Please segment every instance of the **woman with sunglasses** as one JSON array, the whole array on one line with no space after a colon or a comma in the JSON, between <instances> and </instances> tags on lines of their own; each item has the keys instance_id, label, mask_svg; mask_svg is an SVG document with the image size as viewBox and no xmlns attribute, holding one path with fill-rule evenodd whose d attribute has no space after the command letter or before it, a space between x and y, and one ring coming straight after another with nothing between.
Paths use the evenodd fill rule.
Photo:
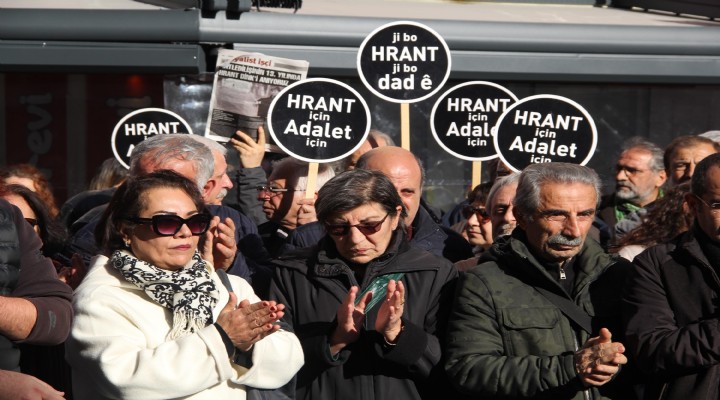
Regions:
<instances>
[{"instance_id":1,"label":"woman with sunglasses","mask_svg":"<svg viewBox=\"0 0 720 400\"><path fill-rule=\"evenodd\" d=\"M475 254L481 253L490 248L493 242L492 235L492 224L490 220L489 212L486 208L487 197L493 182L486 182L476 186L473 190L469 192L467 198L468 204L463 207L462 214L465 220L453 225L452 229L459 233L473 246L473 250Z\"/></svg>"},{"instance_id":2,"label":"woman with sunglasses","mask_svg":"<svg viewBox=\"0 0 720 400\"><path fill-rule=\"evenodd\" d=\"M160 171L128 179L117 189L96 232L97 240L106 251L95 259L88 274L76 291L74 300L75 320L66 347L66 356L72 368L75 399L146 399L150 398L217 399L245 399L247 387L276 388L290 381L302 363L302 352L297 337L281 328L277 320L283 316L284 305L271 301L261 301L244 280L213 268L212 251L218 220L205 212L201 195L195 183L171 171Z\"/></svg>"},{"instance_id":3,"label":"woman with sunglasses","mask_svg":"<svg viewBox=\"0 0 720 400\"><path fill-rule=\"evenodd\" d=\"M460 271L465 271L473 266L477 265L480 255L491 247L493 243L492 230L492 224L489 211L486 207L487 198L493 182L486 182L476 186L468 195L467 200L468 204L463 207L462 214L465 220L453 225L451 228L461 234L473 247L473 252L475 256L465 260L460 260L455 263L456 268Z\"/></svg>"},{"instance_id":4,"label":"woman with sunglasses","mask_svg":"<svg viewBox=\"0 0 720 400\"><path fill-rule=\"evenodd\" d=\"M437 382L443 374L438 364L441 355L439 335L443 330L457 272L450 262L409 245L403 224L406 211L395 187L387 177L377 171L355 169L336 176L320 189L315 205L319 222L325 227L326 235L315 247L295 251L280 257L276 262L276 274L271 285L271 298L287 306L282 320L291 325L301 339L305 355L305 365L298 374L296 399L371 399L384 400L440 398L434 394L448 394L448 386Z\"/></svg>"}]
</instances>

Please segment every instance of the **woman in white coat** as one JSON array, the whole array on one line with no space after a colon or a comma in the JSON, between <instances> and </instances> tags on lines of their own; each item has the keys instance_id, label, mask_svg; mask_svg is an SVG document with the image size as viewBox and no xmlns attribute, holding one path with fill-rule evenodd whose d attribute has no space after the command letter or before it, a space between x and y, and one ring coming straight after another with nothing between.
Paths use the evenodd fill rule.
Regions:
<instances>
[{"instance_id":1,"label":"woman in white coat","mask_svg":"<svg viewBox=\"0 0 720 400\"><path fill-rule=\"evenodd\" d=\"M247 387L266 389L277 388L290 381L303 363L301 345L295 335L282 329L278 321L283 315L284 305L260 300L246 281L215 270L212 264L213 245L233 230L218 228L219 220L206 214L197 186L191 181L171 171L161 171L129 179L115 192L96 234L106 253L96 257L88 274L76 291L74 301L75 319L66 347L66 357L73 370L74 399L245 399ZM198 248L201 236L205 242Z\"/></svg>"}]
</instances>

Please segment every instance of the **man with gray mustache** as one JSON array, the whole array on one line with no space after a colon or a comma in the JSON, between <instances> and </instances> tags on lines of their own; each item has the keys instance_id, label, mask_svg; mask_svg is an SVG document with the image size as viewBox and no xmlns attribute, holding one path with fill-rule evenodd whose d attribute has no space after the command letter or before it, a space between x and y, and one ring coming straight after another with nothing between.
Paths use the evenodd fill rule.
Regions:
<instances>
[{"instance_id":1,"label":"man with gray mustache","mask_svg":"<svg viewBox=\"0 0 720 400\"><path fill-rule=\"evenodd\" d=\"M621 379L614 379L627 360L624 354L625 348L617 336L621 333L618 289L632 266L625 260L606 254L597 242L587 236L594 219L600 193L600 178L591 168L573 164L544 163L529 166L520 175L513 204L517 227L511 235L498 238L489 251L487 261L471 269L461 278L448 326L445 368L453 384L464 393L477 398L525 398L580 399L631 398L632 392Z\"/></svg>"}]
</instances>

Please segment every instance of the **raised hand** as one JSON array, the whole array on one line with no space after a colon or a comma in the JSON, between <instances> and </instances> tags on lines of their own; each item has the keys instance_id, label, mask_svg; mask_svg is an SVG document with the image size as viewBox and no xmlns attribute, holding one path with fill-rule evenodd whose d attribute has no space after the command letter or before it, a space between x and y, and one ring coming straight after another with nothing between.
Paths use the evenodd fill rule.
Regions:
<instances>
[{"instance_id":1,"label":"raised hand","mask_svg":"<svg viewBox=\"0 0 720 400\"><path fill-rule=\"evenodd\" d=\"M261 166L265 151L265 143L266 145L264 128L262 126L258 128L258 136L257 141L253 140L249 135L239 130L236 133L230 140L230 144L238 151L241 167L246 168L252 168Z\"/></svg>"},{"instance_id":2,"label":"raised hand","mask_svg":"<svg viewBox=\"0 0 720 400\"><path fill-rule=\"evenodd\" d=\"M213 264L214 268L226 270L232 266L237 252L237 243L234 235L235 231L234 223L231 218L226 218L222 223L217 215L211 219L209 230L205 233L202 246L199 250L203 259Z\"/></svg>"},{"instance_id":3,"label":"raised hand","mask_svg":"<svg viewBox=\"0 0 720 400\"><path fill-rule=\"evenodd\" d=\"M404 311L405 297L405 289L402 281L398 281L390 280L387 286L387 290L384 301L382 302L378 311L377 318L375 324L375 329L384 336L387 343L395 343L396 340L402 329L401 317Z\"/></svg>"},{"instance_id":4,"label":"raised hand","mask_svg":"<svg viewBox=\"0 0 720 400\"><path fill-rule=\"evenodd\" d=\"M337 312L337 326L330 338L330 346L332 354L336 354L346 346L357 341L360 335L360 330L365 319L365 310L366 304L371 300L372 292L365 293L356 306L355 301L359 288L353 285Z\"/></svg>"},{"instance_id":5,"label":"raised hand","mask_svg":"<svg viewBox=\"0 0 720 400\"><path fill-rule=\"evenodd\" d=\"M284 305L276 303L275 301L262 301L252 304L247 300L242 301L235 307L237 303L237 298L235 294L231 292L229 301L220 313L216 323L219 324L226 333L237 349L244 351L248 351L252 346L255 343L280 329L280 325L274 323L284 315Z\"/></svg>"},{"instance_id":6,"label":"raised hand","mask_svg":"<svg viewBox=\"0 0 720 400\"><path fill-rule=\"evenodd\" d=\"M314 206L315 198L303 198L296 203L300 205L298 209L297 220L297 225L304 225L313 222L317 221L317 217L316 212Z\"/></svg>"},{"instance_id":7,"label":"raised hand","mask_svg":"<svg viewBox=\"0 0 720 400\"><path fill-rule=\"evenodd\" d=\"M625 348L623 344L618 342L612 342L612 336L610 331L606 328L602 328L597 336L589 339L575 354L575 358L576 370L582 382L587 386L600 386L610 381L615 374L619 371L621 365L627 363L627 359L624 355Z\"/></svg>"}]
</instances>

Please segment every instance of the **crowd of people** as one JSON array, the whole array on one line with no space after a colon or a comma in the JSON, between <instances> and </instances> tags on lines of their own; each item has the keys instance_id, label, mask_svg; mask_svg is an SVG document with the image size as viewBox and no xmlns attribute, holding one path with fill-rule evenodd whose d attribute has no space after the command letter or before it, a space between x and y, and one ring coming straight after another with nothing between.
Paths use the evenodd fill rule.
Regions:
<instances>
[{"instance_id":1,"label":"crowd of people","mask_svg":"<svg viewBox=\"0 0 720 400\"><path fill-rule=\"evenodd\" d=\"M0 399L440 399L718 399L720 395L719 299L720 287L720 144L702 135L677 137L664 148L641 137L626 141L615 163L614 188L604 196L600 176L589 167L563 163L536 163L517 173L496 159L491 165L490 179L471 189L455 208L443 213L424 200L425 169L420 159L381 132L373 130L356 152L339 162L321 165L310 193L307 163L265 150L264 133L254 139L239 130L226 146L199 135L152 135L133 149L129 171L108 159L86 190L58 204L46 176L30 164L0 167ZM237 152L238 165L228 165L228 151Z\"/></svg>"}]
</instances>

